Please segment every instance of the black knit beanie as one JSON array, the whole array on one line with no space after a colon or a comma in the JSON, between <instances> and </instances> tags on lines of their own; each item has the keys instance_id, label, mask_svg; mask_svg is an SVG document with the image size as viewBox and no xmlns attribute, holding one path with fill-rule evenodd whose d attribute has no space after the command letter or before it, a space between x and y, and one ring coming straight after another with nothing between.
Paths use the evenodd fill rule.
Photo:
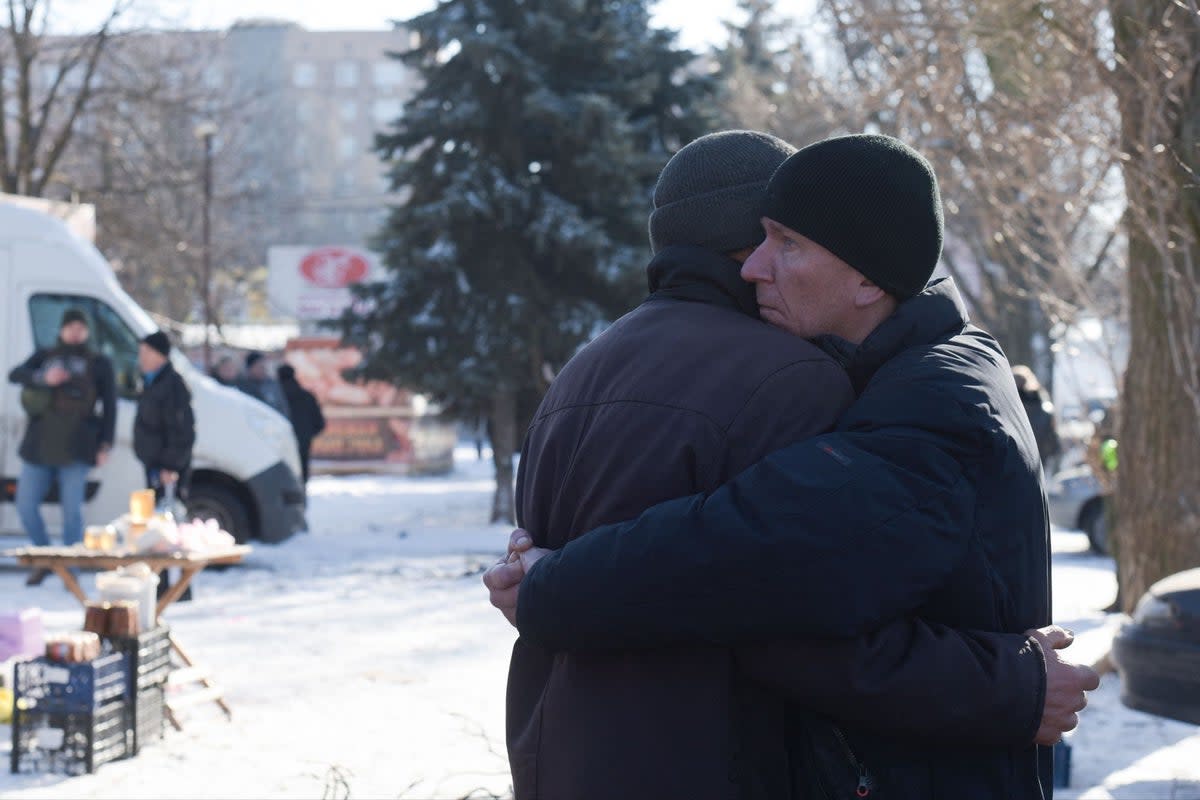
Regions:
<instances>
[{"instance_id":1,"label":"black knit beanie","mask_svg":"<svg viewBox=\"0 0 1200 800\"><path fill-rule=\"evenodd\" d=\"M880 135L860 134L822 140L797 151L780 166L768 185L762 214L817 243L902 301L923 290L939 260L943 239L943 212L936 178L929 162L909 146L894 138Z\"/></svg>"},{"instance_id":2,"label":"black knit beanie","mask_svg":"<svg viewBox=\"0 0 1200 800\"><path fill-rule=\"evenodd\" d=\"M79 322L88 327L88 321L87 317L83 311L77 308L68 308L63 314L60 323L60 329L73 322Z\"/></svg>"},{"instance_id":3,"label":"black knit beanie","mask_svg":"<svg viewBox=\"0 0 1200 800\"><path fill-rule=\"evenodd\" d=\"M655 253L668 245L694 245L724 253L757 246L764 238L760 219L762 195L773 172L796 148L769 134L744 130L729 130L702 136L680 149L662 170L654 191L654 209L649 220L650 245Z\"/></svg>"},{"instance_id":4,"label":"black knit beanie","mask_svg":"<svg viewBox=\"0 0 1200 800\"><path fill-rule=\"evenodd\" d=\"M161 354L165 357L169 356L171 348L171 344L169 339L163 331L159 330L144 337L141 341L145 344Z\"/></svg>"}]
</instances>

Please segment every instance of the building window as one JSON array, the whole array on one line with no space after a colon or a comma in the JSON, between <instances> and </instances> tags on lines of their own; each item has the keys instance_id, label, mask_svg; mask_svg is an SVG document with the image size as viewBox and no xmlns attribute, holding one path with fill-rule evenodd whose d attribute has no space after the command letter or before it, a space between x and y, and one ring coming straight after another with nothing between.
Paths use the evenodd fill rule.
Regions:
<instances>
[{"instance_id":1,"label":"building window","mask_svg":"<svg viewBox=\"0 0 1200 800\"><path fill-rule=\"evenodd\" d=\"M340 136L338 147L339 156L344 160L351 160L360 154L357 139L352 135L346 135Z\"/></svg>"},{"instance_id":2,"label":"building window","mask_svg":"<svg viewBox=\"0 0 1200 800\"><path fill-rule=\"evenodd\" d=\"M345 100L340 103L339 108L340 118L345 122L351 123L357 120L358 116L358 103L353 100Z\"/></svg>"},{"instance_id":3,"label":"building window","mask_svg":"<svg viewBox=\"0 0 1200 800\"><path fill-rule=\"evenodd\" d=\"M357 86L359 82L359 66L356 62L350 61L340 61L335 64L334 73L334 77L335 85L340 88L352 88Z\"/></svg>"},{"instance_id":4,"label":"building window","mask_svg":"<svg viewBox=\"0 0 1200 800\"><path fill-rule=\"evenodd\" d=\"M400 62L391 59L386 61L377 62L373 65L374 75L374 82L377 87L383 88L394 87L405 82L405 68Z\"/></svg>"},{"instance_id":5,"label":"building window","mask_svg":"<svg viewBox=\"0 0 1200 800\"><path fill-rule=\"evenodd\" d=\"M297 62L293 68L293 84L299 88L312 88L316 83L317 70L316 65L308 62Z\"/></svg>"},{"instance_id":6,"label":"building window","mask_svg":"<svg viewBox=\"0 0 1200 800\"><path fill-rule=\"evenodd\" d=\"M377 125L381 127L388 125L394 122L402 115L403 107L403 103L397 99L381 99L374 102L372 106L372 116Z\"/></svg>"}]
</instances>

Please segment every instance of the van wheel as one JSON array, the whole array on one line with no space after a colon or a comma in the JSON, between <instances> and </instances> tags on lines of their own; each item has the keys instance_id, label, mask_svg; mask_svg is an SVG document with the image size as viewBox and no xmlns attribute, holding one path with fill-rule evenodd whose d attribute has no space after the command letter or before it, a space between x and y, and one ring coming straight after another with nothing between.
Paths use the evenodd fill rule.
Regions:
<instances>
[{"instance_id":1,"label":"van wheel","mask_svg":"<svg viewBox=\"0 0 1200 800\"><path fill-rule=\"evenodd\" d=\"M1103 555L1109 555L1107 540L1107 520L1104 511L1103 499L1097 498L1088 503L1080 514L1080 527L1087 535L1092 552Z\"/></svg>"},{"instance_id":2,"label":"van wheel","mask_svg":"<svg viewBox=\"0 0 1200 800\"><path fill-rule=\"evenodd\" d=\"M216 520L221 528L233 535L238 544L246 544L252 535L249 517L242 503L232 491L220 486L200 485L191 487L188 498L187 505L190 517Z\"/></svg>"}]
</instances>

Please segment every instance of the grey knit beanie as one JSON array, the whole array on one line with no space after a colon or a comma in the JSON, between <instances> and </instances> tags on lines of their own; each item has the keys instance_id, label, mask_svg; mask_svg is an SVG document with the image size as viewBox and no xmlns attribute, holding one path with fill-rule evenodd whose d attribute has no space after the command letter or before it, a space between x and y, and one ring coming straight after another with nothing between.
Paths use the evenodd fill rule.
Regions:
<instances>
[{"instance_id":1,"label":"grey knit beanie","mask_svg":"<svg viewBox=\"0 0 1200 800\"><path fill-rule=\"evenodd\" d=\"M724 253L757 246L764 238L760 220L763 198L768 181L775 170L796 149L782 140L768 134L744 130L729 130L702 136L683 147L672 157L660 174L653 196L654 209L649 220L649 231L652 250L656 253L666 246L679 244L694 245Z\"/></svg>"}]
</instances>

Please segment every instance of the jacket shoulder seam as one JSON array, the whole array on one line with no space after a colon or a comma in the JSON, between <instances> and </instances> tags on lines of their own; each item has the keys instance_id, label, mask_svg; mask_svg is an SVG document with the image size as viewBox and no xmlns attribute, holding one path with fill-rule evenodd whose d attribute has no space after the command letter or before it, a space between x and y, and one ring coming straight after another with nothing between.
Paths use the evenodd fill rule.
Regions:
<instances>
[{"instance_id":1,"label":"jacket shoulder seam","mask_svg":"<svg viewBox=\"0 0 1200 800\"><path fill-rule=\"evenodd\" d=\"M756 385L738 411L730 421L729 425L721 430L727 435L743 414L757 399L766 384L782 372L801 366L815 366L825 368L831 367L845 374L843 370L834 362L826 356L800 359L781 366L767 375ZM847 376L846 382L849 389L849 380Z\"/></svg>"},{"instance_id":2,"label":"jacket shoulder seam","mask_svg":"<svg viewBox=\"0 0 1200 800\"><path fill-rule=\"evenodd\" d=\"M723 432L722 426L708 414L697 409L670 403L632 398L623 398L602 401L571 403L556 407L539 414L530 427L536 425L553 416L565 411L625 404L641 405L659 408L663 408L686 413L702 418L717 430Z\"/></svg>"}]
</instances>

